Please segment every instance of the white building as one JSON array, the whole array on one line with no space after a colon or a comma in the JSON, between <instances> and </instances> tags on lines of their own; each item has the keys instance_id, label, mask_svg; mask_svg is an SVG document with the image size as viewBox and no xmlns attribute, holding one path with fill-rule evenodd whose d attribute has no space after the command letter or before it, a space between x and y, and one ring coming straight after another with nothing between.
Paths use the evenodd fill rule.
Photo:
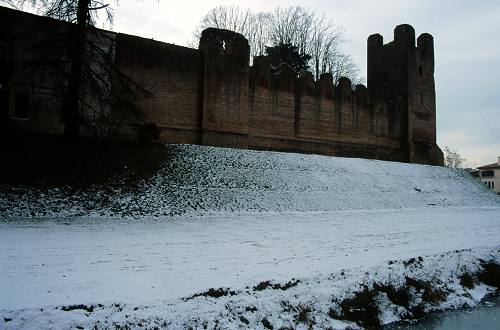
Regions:
<instances>
[{"instance_id":1,"label":"white building","mask_svg":"<svg viewBox=\"0 0 500 330\"><path fill-rule=\"evenodd\" d=\"M478 166L479 174L479 179L490 189L494 191L498 194L500 194L500 158L499 156L496 163L491 164L479 167Z\"/></svg>"}]
</instances>

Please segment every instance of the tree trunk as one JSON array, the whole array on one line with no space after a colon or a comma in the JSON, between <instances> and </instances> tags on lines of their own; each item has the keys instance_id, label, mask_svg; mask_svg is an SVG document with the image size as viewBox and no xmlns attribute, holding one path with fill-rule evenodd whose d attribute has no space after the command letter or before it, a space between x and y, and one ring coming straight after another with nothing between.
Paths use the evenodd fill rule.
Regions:
<instances>
[{"instance_id":1,"label":"tree trunk","mask_svg":"<svg viewBox=\"0 0 500 330\"><path fill-rule=\"evenodd\" d=\"M316 55L315 62L315 76L316 80L319 80L320 76L319 61L319 57L320 56Z\"/></svg>"},{"instance_id":2,"label":"tree trunk","mask_svg":"<svg viewBox=\"0 0 500 330\"><path fill-rule=\"evenodd\" d=\"M78 0L77 17L77 23L73 33L71 53L71 64L68 88L68 98L66 103L64 106L65 130L65 136L71 139L75 139L79 137L80 133L79 106L82 73L83 69L83 60L84 54L89 11L89 0Z\"/></svg>"}]
</instances>

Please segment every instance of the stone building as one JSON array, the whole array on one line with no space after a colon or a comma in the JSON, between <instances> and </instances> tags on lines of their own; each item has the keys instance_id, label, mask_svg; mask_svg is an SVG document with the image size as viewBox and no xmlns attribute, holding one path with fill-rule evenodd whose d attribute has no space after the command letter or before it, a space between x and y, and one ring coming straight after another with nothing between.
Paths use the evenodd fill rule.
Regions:
<instances>
[{"instance_id":1,"label":"stone building","mask_svg":"<svg viewBox=\"0 0 500 330\"><path fill-rule=\"evenodd\" d=\"M479 167L477 168L478 172L477 173L477 177L487 188L492 190L500 195L500 157L499 155L497 162Z\"/></svg>"},{"instance_id":2,"label":"stone building","mask_svg":"<svg viewBox=\"0 0 500 330\"><path fill-rule=\"evenodd\" d=\"M248 41L241 35L232 31L210 28L203 31L197 50L124 34L104 31L106 37L98 40L100 47L112 54L114 63L121 72L148 92L132 100L142 113L141 120L129 118L121 123L115 136L125 139L136 139L142 127L153 124L159 129L159 141L167 143L182 143L253 149L286 151L390 160L425 164L442 165L443 155L436 143L436 115L434 77L434 49L432 36L424 33L415 39L415 30L407 24L395 27L394 40L384 45L382 35L374 34L368 38L368 86L352 86L348 78L341 78L335 87L330 74L323 74L317 82L309 72L296 76L285 63L276 71L272 70L267 57L255 57L251 67ZM1 89L2 120L27 130L50 134L62 134L64 126L61 117L63 99L53 90L43 89L49 79L59 81L59 86L65 86L64 78L39 66L33 73L28 64L42 55L40 51L33 51L36 43L48 39L56 31L72 29L70 24L0 7ZM109 108L105 97L89 94L89 101ZM64 59L65 55L55 47L51 47L50 53L44 57ZM88 121L95 121L99 119L86 114ZM92 135L91 131L84 131L83 135Z\"/></svg>"}]
</instances>

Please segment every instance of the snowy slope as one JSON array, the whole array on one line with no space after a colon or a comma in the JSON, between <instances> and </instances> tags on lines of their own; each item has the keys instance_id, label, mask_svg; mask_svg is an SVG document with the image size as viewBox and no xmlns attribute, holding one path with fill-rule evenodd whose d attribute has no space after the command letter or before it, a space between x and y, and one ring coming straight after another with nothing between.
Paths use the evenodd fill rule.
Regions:
<instances>
[{"instance_id":1,"label":"snowy slope","mask_svg":"<svg viewBox=\"0 0 500 330\"><path fill-rule=\"evenodd\" d=\"M322 211L364 209L407 208L438 206L500 206L500 199L467 174L454 171L448 168L372 160L272 152L229 149L201 146L176 145L168 146L170 157L156 175L135 187L131 187L118 183L110 187L97 186L85 191L77 191L67 188L36 190L19 187L4 188L0 198L0 217L7 218L49 216L90 216L95 217L104 216L161 217L180 214L191 215L244 212Z\"/></svg>"}]
</instances>

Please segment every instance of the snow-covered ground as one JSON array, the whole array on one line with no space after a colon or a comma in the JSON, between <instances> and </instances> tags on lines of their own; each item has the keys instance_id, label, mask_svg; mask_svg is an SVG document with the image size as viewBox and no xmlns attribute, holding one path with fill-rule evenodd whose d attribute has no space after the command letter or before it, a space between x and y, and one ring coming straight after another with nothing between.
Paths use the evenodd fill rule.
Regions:
<instances>
[{"instance_id":1,"label":"snow-covered ground","mask_svg":"<svg viewBox=\"0 0 500 330\"><path fill-rule=\"evenodd\" d=\"M36 190L19 187L3 188L0 197L0 328L112 328L116 326L188 328L231 328L330 327L337 328L354 327L365 324L351 315L358 308L356 295L365 292L363 300L375 306L378 320L385 323L435 309L474 305L492 289L476 278L472 289L460 283L465 273L474 276L483 270L485 262L500 262L500 199L468 176L445 168L367 160L189 146L172 146L171 159L157 175L133 188L118 184L111 187L95 187L84 192L67 189ZM395 299L388 287L402 290L405 303Z\"/></svg>"}]
</instances>

